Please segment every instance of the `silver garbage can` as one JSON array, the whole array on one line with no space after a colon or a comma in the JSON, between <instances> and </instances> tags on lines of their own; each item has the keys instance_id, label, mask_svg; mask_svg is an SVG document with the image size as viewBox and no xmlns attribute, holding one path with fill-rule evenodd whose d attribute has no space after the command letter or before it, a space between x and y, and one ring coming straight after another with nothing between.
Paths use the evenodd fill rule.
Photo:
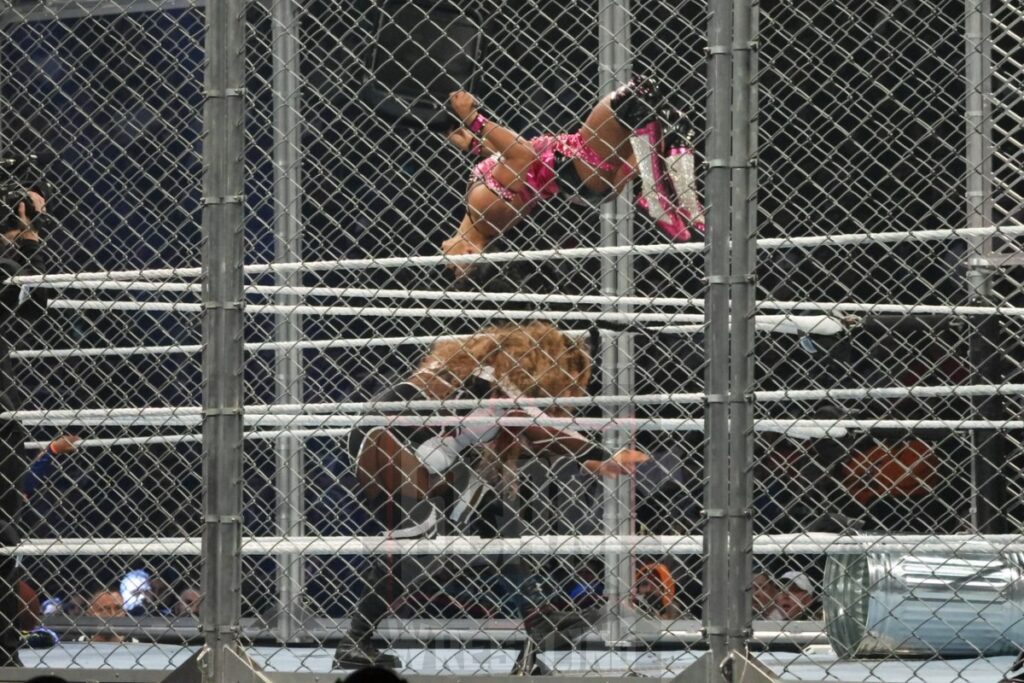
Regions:
<instances>
[{"instance_id":1,"label":"silver garbage can","mask_svg":"<svg viewBox=\"0 0 1024 683\"><path fill-rule=\"evenodd\" d=\"M932 552L918 554L878 552L862 554L828 556L825 569L823 603L826 631L833 648L840 657L893 656L988 656L1017 654L1024 639L1024 554L1020 553Z\"/></svg>"}]
</instances>

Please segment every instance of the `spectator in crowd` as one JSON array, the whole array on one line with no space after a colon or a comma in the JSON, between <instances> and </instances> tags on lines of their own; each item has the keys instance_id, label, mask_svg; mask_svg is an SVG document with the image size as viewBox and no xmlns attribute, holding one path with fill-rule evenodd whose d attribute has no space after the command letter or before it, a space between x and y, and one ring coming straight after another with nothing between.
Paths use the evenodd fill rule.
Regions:
<instances>
[{"instance_id":1,"label":"spectator in crowd","mask_svg":"<svg viewBox=\"0 0 1024 683\"><path fill-rule=\"evenodd\" d=\"M88 611L88 600L80 594L71 594L67 599L56 596L44 600L42 604L42 616L60 615L64 615L72 618L83 615Z\"/></svg>"},{"instance_id":2,"label":"spectator in crowd","mask_svg":"<svg viewBox=\"0 0 1024 683\"><path fill-rule=\"evenodd\" d=\"M37 592L26 580L22 579L17 582L17 588L20 602L22 603L23 607L18 617L17 624L18 628L24 632L30 631L41 624L42 610L41 604Z\"/></svg>"},{"instance_id":3,"label":"spectator in crowd","mask_svg":"<svg viewBox=\"0 0 1024 683\"><path fill-rule=\"evenodd\" d=\"M842 502L840 463L848 456L849 448L844 439L826 438L795 438L778 434L771 434L758 441L758 465L754 503L756 531L762 533L793 533L801 531L813 531L843 533L860 527L859 521L850 517ZM836 406L824 405L815 409L812 414L815 419L828 420L842 419L846 414Z\"/></svg>"},{"instance_id":4,"label":"spectator in crowd","mask_svg":"<svg viewBox=\"0 0 1024 683\"><path fill-rule=\"evenodd\" d=\"M80 436L69 434L64 434L49 443L36 457L32 462L28 471L22 479L21 491L26 500L31 498L42 483L53 474L59 463L60 457L76 451L81 440Z\"/></svg>"},{"instance_id":5,"label":"spectator in crowd","mask_svg":"<svg viewBox=\"0 0 1024 683\"><path fill-rule=\"evenodd\" d=\"M635 602L640 611L650 617L662 619L677 619L681 617L681 612L676 603L676 584L667 565L662 562L650 562L639 565L636 571L636 580L634 588Z\"/></svg>"},{"instance_id":6,"label":"spectator in crowd","mask_svg":"<svg viewBox=\"0 0 1024 683\"><path fill-rule=\"evenodd\" d=\"M1000 683L1024 683L1024 651L1021 651Z\"/></svg>"},{"instance_id":7,"label":"spectator in crowd","mask_svg":"<svg viewBox=\"0 0 1024 683\"><path fill-rule=\"evenodd\" d=\"M166 582L154 571L148 568L136 568L129 571L121 580L119 587L124 603L125 610L128 615L138 617L150 615L170 615L173 611L176 601ZM164 603L170 599L170 604Z\"/></svg>"},{"instance_id":8,"label":"spectator in crowd","mask_svg":"<svg viewBox=\"0 0 1024 683\"><path fill-rule=\"evenodd\" d=\"M934 493L940 483L939 460L933 448L920 439L910 438L897 442L873 441L870 446L855 450L842 466L842 481L850 497L849 512L851 516L866 517L866 529L880 531L929 533L940 514L943 504Z\"/></svg>"},{"instance_id":9,"label":"spectator in crowd","mask_svg":"<svg viewBox=\"0 0 1024 683\"><path fill-rule=\"evenodd\" d=\"M768 615L770 619L787 620L808 619L812 617L816 601L816 593L812 582L806 573L798 571L787 571L779 578L779 589L776 594L773 608Z\"/></svg>"},{"instance_id":10,"label":"spectator in crowd","mask_svg":"<svg viewBox=\"0 0 1024 683\"><path fill-rule=\"evenodd\" d=\"M37 592L27 581L21 579L18 583L19 599L24 606L19 616L17 624L22 636L24 645L34 648L44 648L51 647L59 642L59 636L53 631L42 626L42 609Z\"/></svg>"},{"instance_id":11,"label":"spectator in crowd","mask_svg":"<svg viewBox=\"0 0 1024 683\"><path fill-rule=\"evenodd\" d=\"M124 600L120 591L111 589L103 589L94 594L90 600L85 616L100 618L105 621L111 619L127 616L124 607ZM86 639L92 642L101 642L116 643L123 642L123 637L118 635L110 628L92 635Z\"/></svg>"},{"instance_id":12,"label":"spectator in crowd","mask_svg":"<svg viewBox=\"0 0 1024 683\"><path fill-rule=\"evenodd\" d=\"M77 593L69 597L64 607L64 613L70 617L76 617L86 614L89 608L89 601L85 595Z\"/></svg>"},{"instance_id":13,"label":"spectator in crowd","mask_svg":"<svg viewBox=\"0 0 1024 683\"><path fill-rule=\"evenodd\" d=\"M604 584L602 579L603 567L599 561L595 559L587 561L581 561L575 574L567 587L567 596L575 608L588 608L598 606L604 603Z\"/></svg>"},{"instance_id":14,"label":"spectator in crowd","mask_svg":"<svg viewBox=\"0 0 1024 683\"><path fill-rule=\"evenodd\" d=\"M65 609L60 599L50 599L41 604L37 593L23 577L17 582L19 601L19 614L16 623L23 635L25 642L31 647L49 647L59 641L55 633L41 627L41 618L44 613L49 614L62 613ZM78 435L64 434L49 443L34 459L21 481L21 492L24 499L28 500L34 495L40 484L54 472L59 456L75 452L81 439ZM23 573L23 568L18 571Z\"/></svg>"},{"instance_id":15,"label":"spectator in crowd","mask_svg":"<svg viewBox=\"0 0 1024 683\"><path fill-rule=\"evenodd\" d=\"M65 614L65 608L64 601L59 597L52 597L42 601L41 606L41 612L43 616L53 616Z\"/></svg>"},{"instance_id":16,"label":"spectator in crowd","mask_svg":"<svg viewBox=\"0 0 1024 683\"><path fill-rule=\"evenodd\" d=\"M400 677L392 671L388 669L379 667L367 667L354 672L344 679L346 683L405 683L405 679Z\"/></svg>"},{"instance_id":17,"label":"spectator in crowd","mask_svg":"<svg viewBox=\"0 0 1024 683\"><path fill-rule=\"evenodd\" d=\"M16 410L20 403L9 357L10 343L20 335L13 324L15 319L35 320L45 312L47 294L45 288L29 288L10 284L9 279L14 276L46 272L46 262L40 230L46 223L46 198L41 194L12 181L0 187L3 202L0 234L0 325L4 326L0 339L0 410ZM17 420L2 420L0 424L0 545L13 546L19 543L18 518L23 499L19 484L26 468L23 455L26 432ZM17 652L21 643L21 636L16 623L22 607L17 591L19 571L14 555L4 555L0 561L0 666L21 666Z\"/></svg>"},{"instance_id":18,"label":"spectator in crowd","mask_svg":"<svg viewBox=\"0 0 1024 683\"><path fill-rule=\"evenodd\" d=\"M146 569L136 569L130 571L122 578L119 587L125 613L132 616L144 616L155 601L155 597L150 574Z\"/></svg>"},{"instance_id":19,"label":"spectator in crowd","mask_svg":"<svg viewBox=\"0 0 1024 683\"><path fill-rule=\"evenodd\" d=\"M104 589L95 593L91 598L85 614L92 617L112 618L128 616L124 608L124 601L121 592L113 589Z\"/></svg>"},{"instance_id":20,"label":"spectator in crowd","mask_svg":"<svg viewBox=\"0 0 1024 683\"><path fill-rule=\"evenodd\" d=\"M198 589L190 587L182 590L174 607L174 614L177 616L189 616L198 618L200 614L200 608L202 600L202 595Z\"/></svg>"},{"instance_id":21,"label":"spectator in crowd","mask_svg":"<svg viewBox=\"0 0 1024 683\"><path fill-rule=\"evenodd\" d=\"M752 598L753 614L755 619L764 618L772 611L779 589L778 585L771 575L765 572L759 572L753 575L752 584Z\"/></svg>"}]
</instances>

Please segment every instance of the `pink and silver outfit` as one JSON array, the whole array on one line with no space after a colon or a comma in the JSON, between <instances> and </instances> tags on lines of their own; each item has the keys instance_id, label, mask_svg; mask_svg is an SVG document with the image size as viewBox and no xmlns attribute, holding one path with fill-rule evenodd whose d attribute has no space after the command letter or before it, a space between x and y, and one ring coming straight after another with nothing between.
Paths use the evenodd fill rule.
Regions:
<instances>
[{"instance_id":1,"label":"pink and silver outfit","mask_svg":"<svg viewBox=\"0 0 1024 683\"><path fill-rule=\"evenodd\" d=\"M664 140L660 122L653 120L633 130L630 141L636 161L636 169L623 164L623 169L641 177L641 191L636 198L637 205L651 216L657 226L673 240L681 242L690 241L694 232L704 235L703 209L697 196L693 150L683 145L673 148L663 158ZM502 159L501 155L494 155L476 164L472 169L469 188L481 183L509 203L522 202L522 212L528 212L539 202L563 194L571 203L594 204L604 201L612 191L596 192L587 188L572 162L577 158L598 171L616 171L616 162L603 159L591 148L586 145L578 132L539 136L529 141L537 157L522 174L523 188L518 191L511 190L494 178L494 171ZM478 136L488 121L479 114L467 128ZM476 141L470 151L481 153L480 145Z\"/></svg>"},{"instance_id":2,"label":"pink and silver outfit","mask_svg":"<svg viewBox=\"0 0 1024 683\"><path fill-rule=\"evenodd\" d=\"M550 199L567 191L558 184L556 170L560 159L580 159L599 171L613 171L616 167L615 161L602 160L598 154L584 143L579 133L562 133L564 134L539 136L529 141L538 156L523 174L524 187L518 192L514 192L497 181L493 175L494 169L501 161L501 155L494 155L473 166L470 179L470 187L481 182L503 199L509 202L519 200L531 209L538 201Z\"/></svg>"}]
</instances>

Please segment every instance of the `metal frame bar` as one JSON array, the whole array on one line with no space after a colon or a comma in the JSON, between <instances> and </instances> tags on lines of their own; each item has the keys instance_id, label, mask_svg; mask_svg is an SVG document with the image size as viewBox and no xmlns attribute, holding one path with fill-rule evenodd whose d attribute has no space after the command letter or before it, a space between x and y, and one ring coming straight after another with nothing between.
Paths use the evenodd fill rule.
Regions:
<instances>
[{"instance_id":1,"label":"metal frame bar","mask_svg":"<svg viewBox=\"0 0 1024 683\"><path fill-rule=\"evenodd\" d=\"M204 309L203 322L203 471L205 520L202 553L202 582L204 598L200 618L205 638L205 654L201 667L202 679L209 683L224 681L237 669L240 652L238 638L241 603L242 494L244 410L243 292L244 220L245 28L245 0L220 0L207 7L204 125L203 230Z\"/></svg>"},{"instance_id":2,"label":"metal frame bar","mask_svg":"<svg viewBox=\"0 0 1024 683\"><path fill-rule=\"evenodd\" d=\"M292 0L277 0L271 8L271 41L273 84L273 117L274 223L275 261L284 262L302 260L301 130L303 121L301 91L301 53L300 22ZM283 434L276 439L277 528L281 534L304 533L304 501L305 495L304 440L292 434ZM275 352L275 403L286 404L304 401L304 375L303 352L299 344L303 338L303 316L298 313L279 314L275 329L275 342L284 345ZM304 621L303 583L305 558L300 554L289 554L278 557L277 582L278 597L277 632L282 642L291 642ZM276 272L276 287L299 287L302 283L302 272L298 271ZM278 292L274 303L295 306L301 303L301 298L293 293Z\"/></svg>"},{"instance_id":3,"label":"metal frame bar","mask_svg":"<svg viewBox=\"0 0 1024 683\"><path fill-rule=\"evenodd\" d=\"M386 618L377 630L379 636L394 645L413 644L444 638L457 643L482 643L508 645L521 643L526 637L518 619L491 619L484 621L465 619L442 620L423 618L405 620ZM154 617L103 619L95 617L49 617L44 620L45 626L63 634L113 633L145 642L181 644L198 642L203 636L198 621L190 618L180 618L170 622L166 618ZM639 619L633 626L632 634L640 644L649 645L680 644L698 644L704 642L700 622L694 619L676 620ZM786 622L775 621L756 621L754 625L754 640L771 646L825 644L829 643L821 621ZM334 640L349 630L350 619L317 617L310 620L305 627L309 636L318 641ZM240 620L240 636L251 642L279 641L273 627L260 618L244 617ZM589 631L578 640L589 645L607 645L605 635Z\"/></svg>"},{"instance_id":4,"label":"metal frame bar","mask_svg":"<svg viewBox=\"0 0 1024 683\"><path fill-rule=\"evenodd\" d=\"M168 673L164 671L129 669L63 669L59 670L38 668L12 670L11 675L5 675L5 681L28 681L37 676L47 674L54 675L70 683L123 683L128 680L137 683L154 683L165 680ZM486 683L550 683L552 677L519 676L507 675L502 676L428 675L414 675L402 674L402 678L409 683ZM268 679L277 683L321 683L344 680L346 672L274 672L261 674L259 680ZM600 677L601 683L635 683L636 677Z\"/></svg>"},{"instance_id":5,"label":"metal frame bar","mask_svg":"<svg viewBox=\"0 0 1024 683\"><path fill-rule=\"evenodd\" d=\"M708 160L707 187L707 237L706 268L708 283L705 314L707 329L705 341L707 407L705 417L705 551L704 578L705 604L703 621L709 644L709 662L723 662L729 654L727 636L729 601L729 547L727 513L729 486L729 323L730 268L729 239L731 184L729 161L731 146L731 116L733 0L712 0L709 4L708 31L708 93L706 155ZM717 666L704 666L704 681L715 683L725 680Z\"/></svg>"},{"instance_id":6,"label":"metal frame bar","mask_svg":"<svg viewBox=\"0 0 1024 683\"><path fill-rule=\"evenodd\" d=\"M755 161L757 153L756 122L758 113L755 39L759 15L759 0L733 0L732 157L730 163L733 181L730 233L731 248L730 309L730 439L728 524L730 567L727 623L730 673L722 673L733 683L774 683L779 677L750 653L749 644L753 635L752 580L754 541L752 520L754 444L755 364L754 323L757 306L755 285L757 216L756 198L757 184Z\"/></svg>"},{"instance_id":7,"label":"metal frame bar","mask_svg":"<svg viewBox=\"0 0 1024 683\"><path fill-rule=\"evenodd\" d=\"M965 16L966 138L966 171L965 194L968 228L993 224L993 185L992 58L992 23L991 0L967 0ZM1001 469L1005 458L1005 439L999 434L974 433L974 450L971 465L972 494L971 521L973 529L979 532L998 533L1006 529L1006 521L1002 513L1002 503L1006 496L1006 481ZM973 316L969 355L975 381L996 384L1000 382L1001 357L999 315ZM971 304L990 305L994 300L994 281L998 270L991 261L994 253L991 236L968 239L969 268L965 279ZM1005 402L996 397L975 401L976 416L983 419L1000 419L1006 416Z\"/></svg>"},{"instance_id":8,"label":"metal frame bar","mask_svg":"<svg viewBox=\"0 0 1024 683\"><path fill-rule=\"evenodd\" d=\"M629 0L600 0L598 7L598 69L599 95L603 97L630 80L632 67ZM605 589L609 613L605 629L606 642L615 645L627 645L633 642L627 621L635 620L635 612L630 602L634 568L633 556L629 553L607 552L605 556ZM633 365L634 343L632 335L617 335L611 344L601 343L602 395L633 394L635 385ZM628 478L603 480L603 521L605 534L633 534L633 489ZM600 214L601 246L616 247L629 246L633 241L633 222L629 202L621 196L602 206ZM616 258L611 256L604 261L602 271L602 295L618 298L633 293L633 255L628 253ZM613 452L624 446L627 435L614 430L604 435L605 446ZM633 417L634 412L631 406L608 408L606 414L611 417ZM634 307L626 303L617 303L605 308L625 314L631 312ZM602 335L602 343L609 337Z\"/></svg>"},{"instance_id":9,"label":"metal frame bar","mask_svg":"<svg viewBox=\"0 0 1024 683\"><path fill-rule=\"evenodd\" d=\"M754 439L754 323L756 293L754 289L756 216L752 196L755 189L752 164L755 141L752 135L752 119L756 112L752 105L752 43L751 27L753 10L751 0L733 0L732 156L730 161L732 184L730 239L731 243L730 318L730 472L728 515L730 586L729 614L727 618L729 647L732 652L746 654L752 619L751 586L752 580L753 532L751 513L753 496L750 470L753 465Z\"/></svg>"}]
</instances>

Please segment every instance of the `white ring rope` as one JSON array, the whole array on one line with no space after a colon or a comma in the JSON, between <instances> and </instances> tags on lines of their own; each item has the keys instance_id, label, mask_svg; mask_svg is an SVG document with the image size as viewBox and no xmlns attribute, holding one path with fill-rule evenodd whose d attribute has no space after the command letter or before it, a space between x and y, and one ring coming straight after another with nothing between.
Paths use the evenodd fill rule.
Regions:
<instances>
[{"instance_id":1,"label":"white ring rope","mask_svg":"<svg viewBox=\"0 0 1024 683\"><path fill-rule=\"evenodd\" d=\"M584 431L704 431L704 419L686 418L604 418L482 417L344 415L272 414L256 416L244 415L244 424L251 427L279 427L291 433L295 427L305 427L318 434L326 434L329 428L348 428L355 425L368 426L448 426L490 426L497 424L510 427L545 426ZM159 427L183 426L196 428L201 425L202 416L197 414L182 414L159 416L119 415L115 416L101 415L55 417L45 411L36 411L37 417L21 419L24 425L42 427L61 427L71 424L85 426ZM840 438L846 434L845 428L833 426L833 421L813 421L760 419L754 421L754 431L780 433L799 439L824 438Z\"/></svg>"},{"instance_id":2,"label":"white ring rope","mask_svg":"<svg viewBox=\"0 0 1024 683\"><path fill-rule=\"evenodd\" d=\"M464 339L473 335L423 335L421 336L404 336L349 339L313 340L290 342L260 342L244 343L245 352L257 352L283 350L306 350L313 349L324 350L340 348L391 347L426 344L442 341ZM9 357L16 359L57 358L108 356L151 355L180 353L185 354L201 353L203 346L198 344L188 345L176 344L157 346L106 347L75 349L19 350L10 352ZM566 330L562 333L571 337L579 337L589 334L589 330ZM699 330L704 326L695 326Z\"/></svg>"},{"instance_id":3,"label":"white ring rope","mask_svg":"<svg viewBox=\"0 0 1024 683\"><path fill-rule=\"evenodd\" d=\"M622 406L627 405L659 405L671 403L703 403L704 393L680 393L673 394L602 395L566 398L545 397L541 398L464 399L396 401L381 401L251 404L244 406L245 413L249 418L264 415L311 415L410 410L443 410L511 408L539 408L551 406L570 407ZM180 407L144 407L10 411L0 413L0 419L32 419L47 416L70 419L78 416L87 419L99 417L162 417L202 415L202 406L184 406ZM439 416L446 420L459 419L458 416ZM549 419L538 415L536 419Z\"/></svg>"},{"instance_id":4,"label":"white ring rope","mask_svg":"<svg viewBox=\"0 0 1024 683\"><path fill-rule=\"evenodd\" d=\"M302 304L264 304L246 303L242 309L248 314L297 315L360 315L386 317L445 318L454 317L491 317L499 315L511 319L527 319L543 315L553 318L589 320L617 320L621 322L703 322L704 314L660 313L619 313L623 319L602 317L606 312L588 312L582 311L451 308L416 308L356 306L322 306ZM1024 307L916 304L889 304L826 302L785 302L763 301L758 308L797 311L825 311L832 313L898 314L980 315L1024 316ZM68 309L202 313L202 304L182 302L81 300L77 299L54 299L49 302L51 308ZM789 316L765 316L780 318L826 318L839 322L833 315L810 316L793 315ZM617 296L602 297L606 306L623 303ZM703 302L698 299L679 299L680 307L685 302L698 306ZM849 326L840 322L843 328Z\"/></svg>"},{"instance_id":5,"label":"white ring rope","mask_svg":"<svg viewBox=\"0 0 1024 683\"><path fill-rule=\"evenodd\" d=\"M968 315L1024 315L1024 308L961 306L812 302L791 302L765 301L758 306L768 309L785 308L792 310L823 310L843 312ZM292 342L256 342L243 344L246 352L370 347L375 346L397 346L427 343L443 340L468 338L473 335L422 335L351 339L315 340ZM170 345L18 350L10 352L9 357L15 359L58 358L174 354L195 354L201 352L202 345ZM828 316L797 315L767 316L755 316L755 325L759 331L784 334L811 334L832 336L846 329L854 329L860 321L841 320ZM690 334L704 331L706 325L702 322L683 325L667 325L647 329L646 333L673 334ZM585 330L570 330L563 333L572 336L581 336L589 333ZM682 300L698 306L704 304L702 299ZM141 310L136 303L129 310ZM72 308L76 306L60 304L58 306ZM107 307L108 302L104 302L99 308ZM615 333L611 329L601 333ZM625 330L621 334L633 332Z\"/></svg>"},{"instance_id":6,"label":"white ring rope","mask_svg":"<svg viewBox=\"0 0 1024 683\"><path fill-rule=\"evenodd\" d=\"M614 323L628 325L643 323L679 323L704 324L705 314L620 312L614 311L580 311L447 308L391 308L360 306L321 306L266 304L248 304L243 309L247 314L349 316L395 318L425 318L448 319L453 318L531 320L541 317L551 320L566 320ZM830 335L836 335L847 327L844 322L829 316L804 316L777 315L773 316L756 316L755 325L763 331L799 334L804 333ZM50 307L63 309L174 312L202 312L202 304L173 302L117 301L100 301L57 299L49 302Z\"/></svg>"},{"instance_id":7,"label":"white ring rope","mask_svg":"<svg viewBox=\"0 0 1024 683\"><path fill-rule=\"evenodd\" d=\"M536 417L416 416L281 414L246 415L243 423L253 427L308 427L313 428L367 426L415 427L419 426L480 427L499 425L510 427L543 426L584 431L704 431L704 420L694 418L570 418ZM876 430L1024 430L1024 420L944 419L754 419L754 431L782 433L797 438L841 437L849 430L870 432ZM139 409L121 409L78 411L13 411L0 414L1 419L19 419L25 425L55 427L67 425L143 427L200 426L202 418L197 409L176 409L157 408L140 410L167 411L142 416Z\"/></svg>"},{"instance_id":8,"label":"white ring rope","mask_svg":"<svg viewBox=\"0 0 1024 683\"><path fill-rule=\"evenodd\" d=\"M244 424L255 427L271 426L282 427L296 426L313 427L390 426L444 426L448 427L469 426L479 427L497 424L510 427L538 425L590 431L611 429L674 430L703 430L703 420L694 419L622 418L586 418L480 417L344 415L279 414L245 415ZM179 410L171 413L140 415L138 410L129 410L127 414L116 414L120 411L46 411L21 411L17 418L27 425L52 426L71 424L98 426L154 427L159 426L200 426L202 416L197 412Z\"/></svg>"},{"instance_id":9,"label":"white ring rope","mask_svg":"<svg viewBox=\"0 0 1024 683\"><path fill-rule=\"evenodd\" d=\"M183 434L97 438L88 438L76 443L76 449L103 448L118 446L140 446L185 443L202 443L202 434L198 433ZM344 436L351 432L351 428L321 428L299 429L291 428L245 432L243 438L253 440L272 440L284 437L295 438L332 438ZM837 438L843 435L843 430L826 430L819 428L802 428L789 425L779 427L768 420L755 426L755 431L764 432L783 433L792 438L806 439L832 436ZM32 450L40 450L48 445L51 441L30 441L25 443L25 448Z\"/></svg>"},{"instance_id":10,"label":"white ring rope","mask_svg":"<svg viewBox=\"0 0 1024 683\"><path fill-rule=\"evenodd\" d=\"M883 387L839 388L816 390L788 390L756 391L752 393L756 402L834 400L851 400L892 398L896 399L909 398L971 397L982 396L1024 396L1024 384L1015 384L1007 383L998 385L988 384Z\"/></svg>"},{"instance_id":11,"label":"white ring rope","mask_svg":"<svg viewBox=\"0 0 1024 683\"><path fill-rule=\"evenodd\" d=\"M339 415L339 413L535 408L554 406L569 408L685 404L703 404L707 397L703 392L566 397L385 401L335 402L280 404L254 404L245 406L245 418L258 419L264 416L281 416L298 418L324 414L340 419L360 420L360 415ZM764 402L906 398L999 396L1024 396L1024 384L998 384L891 387L842 388L838 389L756 391L752 393L755 402ZM31 422L44 419L69 421L111 418L137 418L152 419L190 417L201 417L203 408L199 406L143 407L84 409L27 410L0 412L0 420L13 419ZM392 421L414 419L417 425L448 426L488 424L568 426L568 421L580 421L588 418L553 418L541 415L517 417L418 415L375 415L380 419ZM848 422L832 419L815 422ZM526 420L527 424L519 424L514 420ZM413 423L401 422L405 427Z\"/></svg>"},{"instance_id":12,"label":"white ring rope","mask_svg":"<svg viewBox=\"0 0 1024 683\"><path fill-rule=\"evenodd\" d=\"M256 352L276 350L325 350L341 348L358 348L380 346L398 346L428 343L443 340L468 338L473 335L423 335L419 336L403 336L357 339L314 340L290 342L256 342L243 344L245 352ZM116 347L102 347L71 349L41 349L12 351L8 356L13 359L28 359L174 354L196 354L202 351L202 345L171 344L167 345ZM834 335L843 330L844 322L825 316L757 316L755 326L761 331L785 334L809 334ZM646 333L689 334L703 331L706 327L703 323L698 324L661 326L647 329ZM577 337L589 334L589 330L567 330L564 334ZM616 332L609 330L598 330L604 335L615 336ZM626 329L623 334L632 332Z\"/></svg>"},{"instance_id":13,"label":"white ring rope","mask_svg":"<svg viewBox=\"0 0 1024 683\"><path fill-rule=\"evenodd\" d=\"M376 554L469 555L595 555L611 553L646 555L698 555L704 552L702 535L653 536L627 535L552 535L497 539L469 536L444 536L431 539L392 539L376 536L300 536L242 537L242 555L372 555ZM754 554L860 554L868 552L979 552L992 553L1024 551L1024 536L1017 534L989 535L922 535L890 536L869 534L853 536L825 533L755 535L753 546ZM17 545L0 548L0 555L52 556L57 555L200 555L201 540L197 537L98 539L76 538L54 539L26 539Z\"/></svg>"},{"instance_id":14,"label":"white ring rope","mask_svg":"<svg viewBox=\"0 0 1024 683\"><path fill-rule=\"evenodd\" d=\"M670 297L517 293L460 292L435 290L385 289L344 287L249 285L244 288L245 293L268 297L279 296L315 296L364 299L403 299L437 301L556 304L563 305L618 305L691 308L704 308L707 300L697 297ZM784 301L767 299L755 302L758 310L809 311L834 315L838 313L983 315L987 314L1024 315L1024 308L1008 306L983 306L928 304L894 304L888 303ZM63 282L59 289L68 289L199 293L202 285L195 283L111 281L101 282Z\"/></svg>"},{"instance_id":15,"label":"white ring rope","mask_svg":"<svg viewBox=\"0 0 1024 683\"><path fill-rule=\"evenodd\" d=\"M474 318L535 319L543 315L550 319L618 322L624 325L642 322L662 322L703 323L704 314L682 314L636 313L605 311L555 311L451 308L393 308L358 306L328 306L261 304L249 304L244 307L244 313L256 315L310 315L403 318ZM130 301L105 301L56 299L49 302L50 308L89 310L104 310L201 313L204 305L197 303Z\"/></svg>"},{"instance_id":16,"label":"white ring rope","mask_svg":"<svg viewBox=\"0 0 1024 683\"><path fill-rule=\"evenodd\" d=\"M108 448L114 446L143 446L186 443L202 443L203 437L201 433L99 438L90 438L84 439L75 445L76 450L92 448ZM301 438L312 437L337 437L344 436L351 432L351 428L339 428L315 429L285 429L244 432L244 438L250 440L272 440L284 437ZM26 449L40 450L48 445L51 441L29 441L24 444Z\"/></svg>"},{"instance_id":17,"label":"white ring rope","mask_svg":"<svg viewBox=\"0 0 1024 683\"><path fill-rule=\"evenodd\" d=\"M778 433L794 439L811 439L827 437L840 438L846 434L847 427L824 427L819 424L805 425L809 421L789 420L755 420L755 432ZM76 449L105 448L117 446L141 446L186 443L202 443L202 434L198 433L181 434L100 438L87 438L76 444ZM250 440L271 440L283 437L300 438L330 438L346 436L351 431L350 427L329 427L325 428L289 428L244 432L244 438ZM49 440L43 441L25 441L25 448L32 450L40 450L50 444ZM979 429L977 426L962 427L960 422L945 421L941 428L948 429ZM914 421L913 425L903 425L899 428L910 429L920 424ZM893 429L889 424L882 425L881 429ZM699 431L696 420L693 424L695 431ZM863 426L863 432L872 430ZM1006 428L989 426L985 428ZM681 427L676 431L684 431Z\"/></svg>"},{"instance_id":18,"label":"white ring rope","mask_svg":"<svg viewBox=\"0 0 1024 683\"><path fill-rule=\"evenodd\" d=\"M584 258L611 257L631 254L641 256L681 253L701 253L705 248L704 243L672 243L651 245L635 245L619 247L592 247L446 256L439 255L253 264L244 266L243 271L249 275L377 268L393 268L407 266L433 266L443 264L468 264L482 262L532 261L565 258ZM760 249L847 246L865 244L887 244L911 241L931 241L993 235L1016 236L1024 235L1024 225L957 228L779 238L757 239L756 246ZM201 267L150 269L22 276L11 279L14 284L60 283L93 280L157 280L202 277Z\"/></svg>"}]
</instances>

